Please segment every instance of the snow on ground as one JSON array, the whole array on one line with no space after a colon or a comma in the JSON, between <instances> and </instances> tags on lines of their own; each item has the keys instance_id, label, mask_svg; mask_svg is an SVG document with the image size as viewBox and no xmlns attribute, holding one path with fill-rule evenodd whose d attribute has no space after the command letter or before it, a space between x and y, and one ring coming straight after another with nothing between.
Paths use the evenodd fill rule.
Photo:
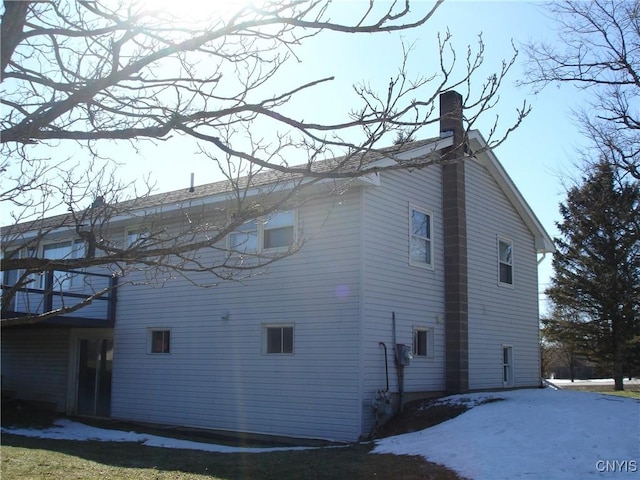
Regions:
<instances>
[{"instance_id":1,"label":"snow on ground","mask_svg":"<svg viewBox=\"0 0 640 480\"><path fill-rule=\"evenodd\" d=\"M474 405L490 399L500 398L504 400L481 404L449 421L422 431L377 440L374 453L421 455L429 461L443 464L472 480L535 479L638 478L640 470L640 400L601 394L559 390L547 388L504 392L471 394L448 397L443 401ZM2 428L2 432L35 437L56 439L137 442L149 446L201 450L220 453L257 453L301 449L305 447L261 448L233 447L166 438L159 436L96 428L62 418L53 427L43 430Z\"/></svg>"},{"instance_id":2,"label":"snow on ground","mask_svg":"<svg viewBox=\"0 0 640 480\"><path fill-rule=\"evenodd\" d=\"M640 401L617 396L546 388L504 392L463 395L448 397L449 401L476 401L491 397L505 400L480 405L451 420L422 431L386 438L377 442L374 453L420 455L432 462L444 464L464 476L474 480L531 479L640 478Z\"/></svg>"},{"instance_id":3,"label":"snow on ground","mask_svg":"<svg viewBox=\"0 0 640 480\"><path fill-rule=\"evenodd\" d=\"M128 432L94 427L65 419L59 419L54 422L54 426L43 430L27 428L2 428L0 432L30 437L60 440L87 440L109 442L135 442L146 446L168 448L198 450L216 453L264 453L280 451L308 449L312 447L273 447L269 448L247 447L237 447L183 440L133 432Z\"/></svg>"}]
</instances>

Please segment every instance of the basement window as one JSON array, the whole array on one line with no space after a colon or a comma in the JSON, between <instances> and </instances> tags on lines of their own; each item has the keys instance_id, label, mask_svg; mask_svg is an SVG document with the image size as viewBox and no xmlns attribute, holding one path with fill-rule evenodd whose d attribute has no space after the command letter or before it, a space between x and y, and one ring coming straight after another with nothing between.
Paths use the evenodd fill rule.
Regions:
<instances>
[{"instance_id":1,"label":"basement window","mask_svg":"<svg viewBox=\"0 0 640 480\"><path fill-rule=\"evenodd\" d=\"M154 354L169 354L170 352L171 340L170 342L171 333L171 329L149 329L149 353Z\"/></svg>"},{"instance_id":2,"label":"basement window","mask_svg":"<svg viewBox=\"0 0 640 480\"><path fill-rule=\"evenodd\" d=\"M433 357L433 329L424 327L414 327L413 346L413 353L415 357Z\"/></svg>"},{"instance_id":3,"label":"basement window","mask_svg":"<svg viewBox=\"0 0 640 480\"><path fill-rule=\"evenodd\" d=\"M294 332L293 325L265 325L263 330L265 353L268 354L293 354L293 350Z\"/></svg>"}]
</instances>

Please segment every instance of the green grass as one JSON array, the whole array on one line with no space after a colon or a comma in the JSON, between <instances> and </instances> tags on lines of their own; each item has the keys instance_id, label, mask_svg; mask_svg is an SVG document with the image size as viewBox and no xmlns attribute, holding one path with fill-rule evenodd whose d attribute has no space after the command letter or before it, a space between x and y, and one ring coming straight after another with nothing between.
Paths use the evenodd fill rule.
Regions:
<instances>
[{"instance_id":1,"label":"green grass","mask_svg":"<svg viewBox=\"0 0 640 480\"><path fill-rule=\"evenodd\" d=\"M585 385L562 384L562 389L568 390L590 392L601 393L611 395L615 395L630 398L640 399L640 385L635 384L631 385L627 384L624 385L625 391L615 391L613 385L603 385L599 384Z\"/></svg>"},{"instance_id":2,"label":"green grass","mask_svg":"<svg viewBox=\"0 0 640 480\"><path fill-rule=\"evenodd\" d=\"M640 392L636 391L613 391L609 392L602 392L600 393L605 393L610 395L614 395L631 398L640 399Z\"/></svg>"},{"instance_id":3,"label":"green grass","mask_svg":"<svg viewBox=\"0 0 640 480\"><path fill-rule=\"evenodd\" d=\"M153 480L176 479L184 480L209 479L338 479L459 479L456 474L442 466L429 463L419 457L370 454L371 445L357 445L341 448L322 448L314 450L251 454L214 454L205 452L147 447L134 443L110 443L90 441L67 441L32 438L2 434L2 463L1 476L2 480L21 479L41 479L45 478L71 480L100 478Z\"/></svg>"},{"instance_id":4,"label":"green grass","mask_svg":"<svg viewBox=\"0 0 640 480\"><path fill-rule=\"evenodd\" d=\"M261 453L220 454L198 451L149 447L136 443L50 440L26 437L3 433L1 451L2 462L0 476L1 480L24 479L61 479L65 480L88 479L192 480L201 479L301 479L403 479L408 480L427 479L460 480L454 472L442 466L427 462L421 457L370 454L373 444L359 444L342 447L327 447L310 450ZM2 425L41 428L50 426L55 416L24 403L2 401ZM183 433L179 438L190 438ZM193 440L202 441L200 436Z\"/></svg>"}]
</instances>

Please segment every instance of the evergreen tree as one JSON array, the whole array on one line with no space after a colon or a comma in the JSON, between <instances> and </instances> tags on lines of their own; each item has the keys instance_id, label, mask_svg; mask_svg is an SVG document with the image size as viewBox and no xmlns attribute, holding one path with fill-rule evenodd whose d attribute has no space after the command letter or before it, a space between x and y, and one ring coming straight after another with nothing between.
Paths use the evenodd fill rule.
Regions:
<instances>
[{"instance_id":1,"label":"evergreen tree","mask_svg":"<svg viewBox=\"0 0 640 480\"><path fill-rule=\"evenodd\" d=\"M554 255L553 263L555 274L547 293L555 305L555 310L563 314L554 321L559 325L548 325L558 334L568 336L567 342L576 343L588 359L613 375L616 390L623 390L623 377L637 373L640 347L640 186L637 180L626 181L609 162L603 160L589 168L582 184L568 190L566 203L559 206L563 221L557 224L563 238L556 240L557 251Z\"/></svg>"}]
</instances>

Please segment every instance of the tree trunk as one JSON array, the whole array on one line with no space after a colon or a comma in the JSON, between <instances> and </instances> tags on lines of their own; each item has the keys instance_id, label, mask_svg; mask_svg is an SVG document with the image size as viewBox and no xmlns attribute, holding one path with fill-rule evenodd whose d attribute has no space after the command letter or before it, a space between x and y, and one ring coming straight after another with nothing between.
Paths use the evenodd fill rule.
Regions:
<instances>
[{"instance_id":1,"label":"tree trunk","mask_svg":"<svg viewBox=\"0 0 640 480\"><path fill-rule=\"evenodd\" d=\"M623 391L624 389L623 379L624 377L623 373L622 366L620 363L616 362L614 366L614 385L615 383L614 390L617 391Z\"/></svg>"},{"instance_id":2,"label":"tree trunk","mask_svg":"<svg viewBox=\"0 0 640 480\"><path fill-rule=\"evenodd\" d=\"M2 19L2 27L0 35L0 43L2 47L0 51L0 71L3 75L6 68L18 43L22 40L23 30L26 20L26 16L30 6L30 2L24 1L3 1L4 13Z\"/></svg>"}]
</instances>

